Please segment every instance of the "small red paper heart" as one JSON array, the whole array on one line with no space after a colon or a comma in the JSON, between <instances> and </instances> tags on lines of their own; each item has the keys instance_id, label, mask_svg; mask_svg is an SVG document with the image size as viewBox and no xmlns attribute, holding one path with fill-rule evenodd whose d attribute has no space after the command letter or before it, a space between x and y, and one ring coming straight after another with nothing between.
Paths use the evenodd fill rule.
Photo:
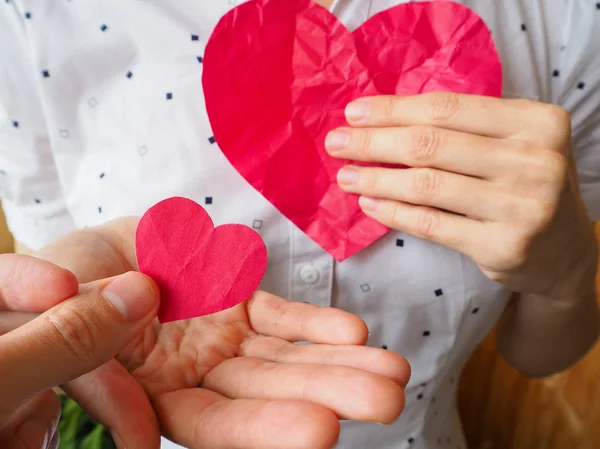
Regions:
<instances>
[{"instance_id":1,"label":"small red paper heart","mask_svg":"<svg viewBox=\"0 0 600 449\"><path fill-rule=\"evenodd\" d=\"M136 252L139 270L154 279L160 288L161 300L158 318L161 323L207 315L230 308L249 298L258 287L266 270L267 262L267 250L259 234L249 227L238 224L227 224L215 228L210 216L200 205L189 199L175 197L160 202L148 210L140 220L136 233Z\"/></svg>"},{"instance_id":2,"label":"small red paper heart","mask_svg":"<svg viewBox=\"0 0 600 449\"><path fill-rule=\"evenodd\" d=\"M337 185L336 174L348 162L331 158L324 149L325 136L330 130L346 124L344 109L349 102L359 97L383 94L407 95L435 91L445 91L500 96L502 83L501 64L489 30L478 15L458 3L443 1L401 4L375 15L351 34L330 12L309 0L250 0L233 9L220 20L207 45L204 57L203 84L207 110L216 141L227 158L245 179L288 218L336 259L342 261L368 246L388 231L386 227L364 215L359 207L357 196L344 193Z\"/></svg>"}]
</instances>

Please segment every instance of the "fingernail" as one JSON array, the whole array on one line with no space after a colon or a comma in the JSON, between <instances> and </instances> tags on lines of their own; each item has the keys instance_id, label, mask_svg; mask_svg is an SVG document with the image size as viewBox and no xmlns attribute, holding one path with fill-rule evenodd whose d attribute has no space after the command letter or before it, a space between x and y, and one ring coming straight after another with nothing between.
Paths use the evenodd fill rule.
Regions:
<instances>
[{"instance_id":1,"label":"fingernail","mask_svg":"<svg viewBox=\"0 0 600 449\"><path fill-rule=\"evenodd\" d=\"M102 290L102 294L107 301L128 321L136 321L146 316L155 306L156 298L156 294L151 284L142 274L134 272L129 272L119 277Z\"/></svg>"},{"instance_id":2,"label":"fingernail","mask_svg":"<svg viewBox=\"0 0 600 449\"><path fill-rule=\"evenodd\" d=\"M330 152L334 153L340 151L344 149L348 146L350 139L350 132L338 130L328 133L325 142L326 149Z\"/></svg>"},{"instance_id":3,"label":"fingernail","mask_svg":"<svg viewBox=\"0 0 600 449\"><path fill-rule=\"evenodd\" d=\"M344 167L338 171L337 179L339 184L351 185L356 183L359 177L359 173L357 169L350 167Z\"/></svg>"},{"instance_id":4,"label":"fingernail","mask_svg":"<svg viewBox=\"0 0 600 449\"><path fill-rule=\"evenodd\" d=\"M368 197L364 197L364 196L359 198L359 204L363 210L373 211L377 209L379 202L375 199Z\"/></svg>"},{"instance_id":5,"label":"fingernail","mask_svg":"<svg viewBox=\"0 0 600 449\"><path fill-rule=\"evenodd\" d=\"M363 100L358 100L351 103L347 105L345 112L346 117L349 122L354 123L366 123L370 109L370 104Z\"/></svg>"}]
</instances>

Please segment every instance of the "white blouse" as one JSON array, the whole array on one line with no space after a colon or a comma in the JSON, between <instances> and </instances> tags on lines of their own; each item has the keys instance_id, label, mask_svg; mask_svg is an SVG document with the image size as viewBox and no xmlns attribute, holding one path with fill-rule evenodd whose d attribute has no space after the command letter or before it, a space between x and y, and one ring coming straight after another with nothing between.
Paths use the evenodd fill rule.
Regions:
<instances>
[{"instance_id":1,"label":"white blouse","mask_svg":"<svg viewBox=\"0 0 600 449\"><path fill-rule=\"evenodd\" d=\"M470 259L454 251L393 231L356 255L339 264L284 217L236 172L214 142L205 109L201 82L203 49L217 21L239 0L2 0L0 4L0 184L3 204L12 233L24 244L36 249L71 229L97 225L123 215L141 214L159 200L176 195L189 197L204 205L216 223L242 222L258 230L269 247L270 263L262 288L292 300L342 308L363 317L370 329L369 344L405 355L414 370L408 389L406 410L395 424L388 426L344 421L339 449L466 448L455 404L456 382L469 355L495 324L506 306L509 293L485 277ZM583 194L593 219L600 218L600 4L594 0L466 0L461 2L477 11L491 28L504 65L504 97L523 97L560 104L573 113L575 150ZM372 15L404 1L392 0L336 0L331 10L352 30Z\"/></svg>"}]
</instances>

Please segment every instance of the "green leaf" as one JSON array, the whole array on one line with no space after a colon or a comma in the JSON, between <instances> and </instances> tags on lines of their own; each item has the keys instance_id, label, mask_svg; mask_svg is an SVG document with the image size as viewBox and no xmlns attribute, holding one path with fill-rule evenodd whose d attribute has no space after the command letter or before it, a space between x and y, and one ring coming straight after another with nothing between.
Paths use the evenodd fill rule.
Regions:
<instances>
[{"instance_id":1,"label":"green leaf","mask_svg":"<svg viewBox=\"0 0 600 449\"><path fill-rule=\"evenodd\" d=\"M74 401L68 400L63 407L62 415L59 424L60 440L59 449L77 449L77 431L80 419L81 419L84 413L81 409Z\"/></svg>"},{"instance_id":2,"label":"green leaf","mask_svg":"<svg viewBox=\"0 0 600 449\"><path fill-rule=\"evenodd\" d=\"M60 433L60 437L59 449L117 449L110 435L104 428L104 427L91 418L81 409L77 403L68 398L61 397L62 413L58 428Z\"/></svg>"},{"instance_id":3,"label":"green leaf","mask_svg":"<svg viewBox=\"0 0 600 449\"><path fill-rule=\"evenodd\" d=\"M104 427L98 424L91 433L88 434L81 442L79 449L102 449L103 445L104 435Z\"/></svg>"}]
</instances>

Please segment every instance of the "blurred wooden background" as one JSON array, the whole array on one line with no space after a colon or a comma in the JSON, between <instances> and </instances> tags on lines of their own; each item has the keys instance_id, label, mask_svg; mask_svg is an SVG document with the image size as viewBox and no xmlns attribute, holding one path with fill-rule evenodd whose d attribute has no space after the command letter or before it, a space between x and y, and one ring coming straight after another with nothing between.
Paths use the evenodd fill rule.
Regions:
<instances>
[{"instance_id":1,"label":"blurred wooden background","mask_svg":"<svg viewBox=\"0 0 600 449\"><path fill-rule=\"evenodd\" d=\"M469 362L463 375L459 391L459 404L470 449L600 449L600 345L596 346L581 362L567 372L542 380L528 380L505 363L496 352L492 335L481 346ZM0 209L0 252L11 252L12 240L5 224ZM600 225L596 231L600 239Z\"/></svg>"},{"instance_id":2,"label":"blurred wooden background","mask_svg":"<svg viewBox=\"0 0 600 449\"><path fill-rule=\"evenodd\" d=\"M555 376L541 380L530 380L521 375L509 366L495 351L494 336L490 336L473 355L462 376L458 401L470 449L600 449L600 344L596 346L586 357L570 370ZM600 240L600 225L595 231ZM600 292L600 276L597 283Z\"/></svg>"}]
</instances>

